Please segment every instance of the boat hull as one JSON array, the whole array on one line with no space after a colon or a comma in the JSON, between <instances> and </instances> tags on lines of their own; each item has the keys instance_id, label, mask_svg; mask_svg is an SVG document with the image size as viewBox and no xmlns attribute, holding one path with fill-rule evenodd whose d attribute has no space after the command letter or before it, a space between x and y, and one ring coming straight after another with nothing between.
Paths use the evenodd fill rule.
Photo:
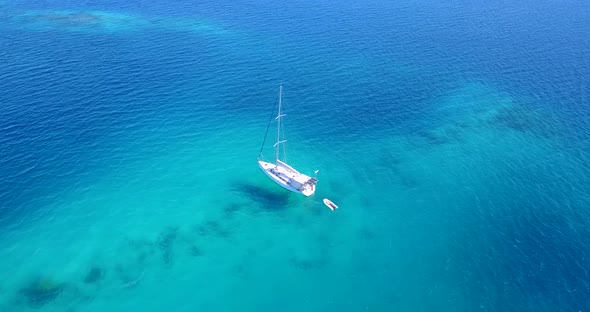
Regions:
<instances>
[{"instance_id":1,"label":"boat hull","mask_svg":"<svg viewBox=\"0 0 590 312\"><path fill-rule=\"evenodd\" d=\"M277 184L282 187L292 192L304 195L305 196L310 196L315 193L315 184L303 185L299 187L296 187L292 184L296 182L286 177L286 175L277 174L277 169L281 169L275 164L274 164L260 160L258 160L259 168L272 180ZM293 171L293 174L300 174L296 171ZM288 170L294 170L290 166Z\"/></svg>"},{"instance_id":2,"label":"boat hull","mask_svg":"<svg viewBox=\"0 0 590 312\"><path fill-rule=\"evenodd\" d=\"M325 199L324 197L323 202L327 207L333 211L339 207L330 200L326 198Z\"/></svg>"}]
</instances>

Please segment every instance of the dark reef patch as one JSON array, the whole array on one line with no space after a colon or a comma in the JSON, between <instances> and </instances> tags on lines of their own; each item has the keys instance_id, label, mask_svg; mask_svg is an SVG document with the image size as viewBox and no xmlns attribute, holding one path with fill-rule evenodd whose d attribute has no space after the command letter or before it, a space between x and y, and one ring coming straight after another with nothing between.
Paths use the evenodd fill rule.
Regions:
<instances>
[{"instance_id":1,"label":"dark reef patch","mask_svg":"<svg viewBox=\"0 0 590 312\"><path fill-rule=\"evenodd\" d=\"M385 148L381 148L379 152L378 162L391 165L399 165L403 163L403 158L402 154L398 152L394 152L389 149Z\"/></svg>"},{"instance_id":2,"label":"dark reef patch","mask_svg":"<svg viewBox=\"0 0 590 312\"><path fill-rule=\"evenodd\" d=\"M289 258L289 263L293 266L299 269L304 270L321 269L325 267L326 263L324 260L318 259L317 260L313 259L303 259L298 257L292 256L294 257Z\"/></svg>"},{"instance_id":3,"label":"dark reef patch","mask_svg":"<svg viewBox=\"0 0 590 312\"><path fill-rule=\"evenodd\" d=\"M128 240L128 248L126 248L125 252L131 252L134 257L137 264L144 264L149 258L155 254L156 250L153 242L145 239L138 239L134 240Z\"/></svg>"},{"instance_id":4,"label":"dark reef patch","mask_svg":"<svg viewBox=\"0 0 590 312\"><path fill-rule=\"evenodd\" d=\"M502 108L496 113L492 119L492 122L494 125L501 126L518 131L522 132L526 132L532 130L536 122L531 113L521 108L520 109L516 106L511 106Z\"/></svg>"},{"instance_id":5,"label":"dark reef patch","mask_svg":"<svg viewBox=\"0 0 590 312\"><path fill-rule=\"evenodd\" d=\"M405 161L401 153L392 151L383 147L378 154L376 164L374 163L369 166L364 170L360 170L357 168L352 169L356 177L363 177L368 181L372 181L374 184L377 181L387 181L387 183L394 180L397 180L408 189L416 188L419 184L417 179L405 170L406 165L404 163Z\"/></svg>"},{"instance_id":6,"label":"dark reef patch","mask_svg":"<svg viewBox=\"0 0 590 312\"><path fill-rule=\"evenodd\" d=\"M198 247L193 245L193 246L190 247L189 250L190 255L194 257L198 257L203 255L203 251Z\"/></svg>"},{"instance_id":7,"label":"dark reef patch","mask_svg":"<svg viewBox=\"0 0 590 312\"><path fill-rule=\"evenodd\" d=\"M87 273L84 279L84 283L89 284L93 284L99 282L104 277L104 273L105 273L103 269L97 266L94 266L90 268L90 269Z\"/></svg>"},{"instance_id":8,"label":"dark reef patch","mask_svg":"<svg viewBox=\"0 0 590 312\"><path fill-rule=\"evenodd\" d=\"M557 136L560 131L557 122L551 119L549 115L543 113L521 105L512 105L514 106L504 107L498 110L495 115L491 118L490 123L493 127L508 129L523 133L527 133L541 137L550 138Z\"/></svg>"},{"instance_id":9,"label":"dark reef patch","mask_svg":"<svg viewBox=\"0 0 590 312\"><path fill-rule=\"evenodd\" d=\"M231 203L226 205L225 205L223 209L223 214L225 218L230 218L234 216L236 212L240 210L241 208L241 206L239 204L235 203Z\"/></svg>"},{"instance_id":10,"label":"dark reef patch","mask_svg":"<svg viewBox=\"0 0 590 312\"><path fill-rule=\"evenodd\" d=\"M415 133L418 137L422 139L429 145L440 145L445 144L450 142L449 138L435 131L426 129L421 129L423 130L418 131Z\"/></svg>"},{"instance_id":11,"label":"dark reef patch","mask_svg":"<svg viewBox=\"0 0 590 312\"><path fill-rule=\"evenodd\" d=\"M157 244L162 254L162 259L166 265L171 265L173 262L173 246L175 241L178 236L178 227L168 227L161 233L157 241Z\"/></svg>"},{"instance_id":12,"label":"dark reef patch","mask_svg":"<svg viewBox=\"0 0 590 312\"><path fill-rule=\"evenodd\" d=\"M468 128L472 127L468 121L452 121L442 126L432 129L422 129L414 133L416 139L412 143L416 146L428 146L432 147L446 144L457 143L462 141L464 133Z\"/></svg>"},{"instance_id":13,"label":"dark reef patch","mask_svg":"<svg viewBox=\"0 0 590 312\"><path fill-rule=\"evenodd\" d=\"M54 300L63 292L64 288L64 284L47 277L37 277L31 281L24 287L20 289L19 293L24 296L30 306L37 308L41 307Z\"/></svg>"},{"instance_id":14,"label":"dark reef patch","mask_svg":"<svg viewBox=\"0 0 590 312\"><path fill-rule=\"evenodd\" d=\"M194 226L194 231L201 236L208 236L213 235L224 238L231 238L231 231L224 227L220 225L219 221L210 220L202 224Z\"/></svg>"}]
</instances>

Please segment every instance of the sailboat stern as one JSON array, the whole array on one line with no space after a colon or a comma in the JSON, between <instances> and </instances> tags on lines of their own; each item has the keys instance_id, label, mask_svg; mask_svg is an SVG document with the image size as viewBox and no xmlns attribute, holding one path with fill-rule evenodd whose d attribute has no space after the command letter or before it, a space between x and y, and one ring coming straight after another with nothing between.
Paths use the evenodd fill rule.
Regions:
<instances>
[{"instance_id":1,"label":"sailboat stern","mask_svg":"<svg viewBox=\"0 0 590 312\"><path fill-rule=\"evenodd\" d=\"M301 189L301 193L306 196L310 196L315 193L317 179L313 178L310 178L307 182L302 185Z\"/></svg>"}]
</instances>

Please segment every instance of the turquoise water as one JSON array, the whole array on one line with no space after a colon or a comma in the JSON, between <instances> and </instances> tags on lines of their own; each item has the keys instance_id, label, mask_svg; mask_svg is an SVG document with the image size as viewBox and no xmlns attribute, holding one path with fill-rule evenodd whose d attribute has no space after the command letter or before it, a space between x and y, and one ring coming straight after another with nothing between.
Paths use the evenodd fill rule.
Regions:
<instances>
[{"instance_id":1,"label":"turquoise water","mask_svg":"<svg viewBox=\"0 0 590 312\"><path fill-rule=\"evenodd\" d=\"M229 3L110 2L105 0L82 4L59 1L43 4L30 1L0 2L0 225L0 311L255 311L585 311L589 309L590 144L588 5L580 2L542 3L391 2L287 3L241 1ZM280 84L284 86L283 105L288 162L307 175L319 169L316 195L307 198L275 186L257 167L256 160ZM341 207L333 213L321 201L328 197Z\"/></svg>"}]
</instances>

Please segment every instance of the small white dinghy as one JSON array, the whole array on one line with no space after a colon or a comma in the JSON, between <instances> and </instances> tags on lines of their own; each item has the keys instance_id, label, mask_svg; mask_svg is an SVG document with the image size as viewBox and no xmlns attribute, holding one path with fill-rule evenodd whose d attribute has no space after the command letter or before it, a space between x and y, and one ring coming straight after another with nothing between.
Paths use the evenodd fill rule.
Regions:
<instances>
[{"instance_id":1,"label":"small white dinghy","mask_svg":"<svg viewBox=\"0 0 590 312\"><path fill-rule=\"evenodd\" d=\"M330 200L326 198L324 198L323 201L325 205L333 211L339 207Z\"/></svg>"}]
</instances>

